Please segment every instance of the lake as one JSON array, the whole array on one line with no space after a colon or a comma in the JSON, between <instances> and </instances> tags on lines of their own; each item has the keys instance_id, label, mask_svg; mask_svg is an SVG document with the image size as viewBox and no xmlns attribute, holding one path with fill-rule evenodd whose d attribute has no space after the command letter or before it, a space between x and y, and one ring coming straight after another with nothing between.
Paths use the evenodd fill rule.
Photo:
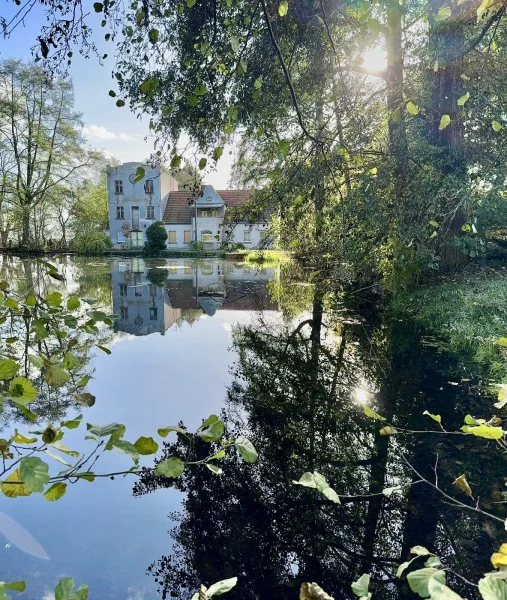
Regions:
<instances>
[{"instance_id":1,"label":"lake","mask_svg":"<svg viewBox=\"0 0 507 600\"><path fill-rule=\"evenodd\" d=\"M459 431L466 414L490 419L495 398L488 361L478 359L474 348L454 347L444 326L436 333L409 312L381 310L371 297L334 290L292 263L264 268L216 260L159 260L62 257L55 261L67 281L52 281L38 262L4 256L0 271L20 292L57 290L96 301L104 311L118 315L113 327L100 330L111 355L94 348L89 357L89 391L97 397L94 407L85 409L66 399L49 397L46 410L58 420L84 412L84 420L101 425L115 421L126 424L126 440L152 435L162 445L156 429L182 421L192 432L213 412L224 419L227 436L246 434L260 453L256 464L246 464L232 451L222 461L223 474L219 476L200 466L186 469L182 477L164 486L151 475L77 482L60 501L50 503L38 495L13 500L2 496L0 511L26 529L45 548L49 561L25 553L6 537L0 547L3 580L26 579L25 598L50 599L56 580L65 575L90 586L90 597L135 600L163 597L189 598L198 585L238 575L238 585L227 598L297 598L301 581L315 581L336 598L351 597L350 583L363 573L371 573L376 597L412 596L410 590L394 576L397 565L408 557L410 548L421 544L437 554L448 568L448 584L469 598L478 594L465 580L475 581L490 568L489 555L506 539L503 524L469 510L480 497L481 507L504 519L505 461L495 442L464 435L445 435L438 423L423 412L438 415L446 431ZM293 484L306 472L320 472L342 499L335 505L317 491ZM107 473L130 468L126 455L106 452L94 471ZM157 456L185 455L185 443L172 432ZM79 428L65 435L66 445L83 451L83 432ZM365 415L364 407L372 408L397 429L389 434L381 430L385 423ZM6 411L1 418L4 435L16 424L17 414ZM466 474L473 498L452 482ZM199 457L209 449L202 443L193 449ZM31 427L19 419L19 429L25 434ZM142 464L153 466L153 458L145 457Z\"/></svg>"}]
</instances>

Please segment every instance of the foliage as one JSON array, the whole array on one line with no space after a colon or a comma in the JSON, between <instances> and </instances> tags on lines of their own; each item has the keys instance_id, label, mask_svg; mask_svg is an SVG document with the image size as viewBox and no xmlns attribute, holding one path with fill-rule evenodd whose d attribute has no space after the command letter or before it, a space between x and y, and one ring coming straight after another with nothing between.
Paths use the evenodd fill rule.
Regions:
<instances>
[{"instance_id":1,"label":"foliage","mask_svg":"<svg viewBox=\"0 0 507 600\"><path fill-rule=\"evenodd\" d=\"M148 256L157 256L162 250L166 249L167 232L166 231L164 225L161 221L156 221L150 225L146 231L146 240L144 249L144 253Z\"/></svg>"},{"instance_id":2,"label":"foliage","mask_svg":"<svg viewBox=\"0 0 507 600\"><path fill-rule=\"evenodd\" d=\"M286 262L290 259L287 253L282 251L270 250L255 250L248 252L245 258L246 263L256 264L265 266L270 265L275 265Z\"/></svg>"},{"instance_id":3,"label":"foliage","mask_svg":"<svg viewBox=\"0 0 507 600\"><path fill-rule=\"evenodd\" d=\"M74 251L78 254L87 255L103 255L112 248L112 244L109 235L100 231L88 231L88 232L76 235L76 236L73 240L72 246Z\"/></svg>"}]
</instances>

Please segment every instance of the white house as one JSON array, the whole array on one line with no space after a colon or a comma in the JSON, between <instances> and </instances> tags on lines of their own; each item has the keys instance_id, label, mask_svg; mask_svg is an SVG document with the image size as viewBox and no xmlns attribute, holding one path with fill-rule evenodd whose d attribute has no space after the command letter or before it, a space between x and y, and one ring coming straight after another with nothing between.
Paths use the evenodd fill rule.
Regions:
<instances>
[{"instance_id":1,"label":"white house","mask_svg":"<svg viewBox=\"0 0 507 600\"><path fill-rule=\"evenodd\" d=\"M178 191L178 184L174 178L158 166L154 166L131 162L115 167L107 168L110 236L114 248L139 248L144 246L146 229L155 221L163 221L168 235L167 248L187 248L195 241L203 243L204 247L212 249L219 248L224 244L242 243L247 249L270 246L264 242L269 224L263 216L255 224L240 217L240 207L250 199L251 192L247 190L216 190L210 185L205 185L198 191ZM145 176L141 181L135 182L138 167L145 169Z\"/></svg>"}]
</instances>

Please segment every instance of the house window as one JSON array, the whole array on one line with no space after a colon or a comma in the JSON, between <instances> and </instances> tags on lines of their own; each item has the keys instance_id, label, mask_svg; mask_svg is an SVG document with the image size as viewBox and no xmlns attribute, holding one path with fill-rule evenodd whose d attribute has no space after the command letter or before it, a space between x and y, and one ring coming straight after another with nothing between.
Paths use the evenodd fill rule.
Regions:
<instances>
[{"instance_id":1,"label":"house window","mask_svg":"<svg viewBox=\"0 0 507 600\"><path fill-rule=\"evenodd\" d=\"M116 218L119 219L124 219L124 207L122 206L117 206L116 209Z\"/></svg>"},{"instance_id":2,"label":"house window","mask_svg":"<svg viewBox=\"0 0 507 600\"><path fill-rule=\"evenodd\" d=\"M139 247L144 245L144 233L141 231L133 231L131 234L131 243L132 247Z\"/></svg>"},{"instance_id":3,"label":"house window","mask_svg":"<svg viewBox=\"0 0 507 600\"><path fill-rule=\"evenodd\" d=\"M251 231L249 230L245 230L243 233L243 241L246 242L251 242Z\"/></svg>"},{"instance_id":4,"label":"house window","mask_svg":"<svg viewBox=\"0 0 507 600\"><path fill-rule=\"evenodd\" d=\"M146 181L144 185L144 189L146 194L153 194L154 192L153 180L151 179L146 180Z\"/></svg>"},{"instance_id":5,"label":"house window","mask_svg":"<svg viewBox=\"0 0 507 600\"><path fill-rule=\"evenodd\" d=\"M123 181L121 180L115 180L115 194L123 194Z\"/></svg>"},{"instance_id":6,"label":"house window","mask_svg":"<svg viewBox=\"0 0 507 600\"><path fill-rule=\"evenodd\" d=\"M149 311L150 313L150 317L149 317L151 321L156 321L157 319L157 307L150 307Z\"/></svg>"},{"instance_id":7,"label":"house window","mask_svg":"<svg viewBox=\"0 0 507 600\"><path fill-rule=\"evenodd\" d=\"M201 210L200 212L200 216L203 217L208 217L208 210Z\"/></svg>"},{"instance_id":8,"label":"house window","mask_svg":"<svg viewBox=\"0 0 507 600\"><path fill-rule=\"evenodd\" d=\"M213 264L211 263L206 262L201 264L201 273L203 276L206 275L213 275Z\"/></svg>"},{"instance_id":9,"label":"house window","mask_svg":"<svg viewBox=\"0 0 507 600\"><path fill-rule=\"evenodd\" d=\"M184 231L184 243L190 243L192 240L192 233L193 232L185 230L187 231Z\"/></svg>"},{"instance_id":10,"label":"house window","mask_svg":"<svg viewBox=\"0 0 507 600\"><path fill-rule=\"evenodd\" d=\"M176 231L168 231L168 243L173 244L177 243L176 242Z\"/></svg>"},{"instance_id":11,"label":"house window","mask_svg":"<svg viewBox=\"0 0 507 600\"><path fill-rule=\"evenodd\" d=\"M219 209L216 208L211 210L211 217L218 218L219 216Z\"/></svg>"},{"instance_id":12,"label":"house window","mask_svg":"<svg viewBox=\"0 0 507 600\"><path fill-rule=\"evenodd\" d=\"M126 239L124 234L122 231L118 231L117 234L117 243L122 244L126 242Z\"/></svg>"},{"instance_id":13,"label":"house window","mask_svg":"<svg viewBox=\"0 0 507 600\"><path fill-rule=\"evenodd\" d=\"M119 290L120 296L127 296L127 284L119 284Z\"/></svg>"},{"instance_id":14,"label":"house window","mask_svg":"<svg viewBox=\"0 0 507 600\"><path fill-rule=\"evenodd\" d=\"M212 233L208 231L206 231L201 232L201 242L206 243L211 243L214 241Z\"/></svg>"},{"instance_id":15,"label":"house window","mask_svg":"<svg viewBox=\"0 0 507 600\"><path fill-rule=\"evenodd\" d=\"M149 289L149 293L150 297L155 297L156 295L156 286L153 284L149 284L148 289Z\"/></svg>"},{"instance_id":16,"label":"house window","mask_svg":"<svg viewBox=\"0 0 507 600\"><path fill-rule=\"evenodd\" d=\"M121 319L128 319L128 307L121 306L120 309L120 315Z\"/></svg>"},{"instance_id":17,"label":"house window","mask_svg":"<svg viewBox=\"0 0 507 600\"><path fill-rule=\"evenodd\" d=\"M153 206L147 206L147 219L154 219L155 217L155 207Z\"/></svg>"},{"instance_id":18,"label":"house window","mask_svg":"<svg viewBox=\"0 0 507 600\"><path fill-rule=\"evenodd\" d=\"M142 286L141 274L134 274L134 282L133 280L135 291L135 296L138 297L142 297L143 293Z\"/></svg>"}]
</instances>

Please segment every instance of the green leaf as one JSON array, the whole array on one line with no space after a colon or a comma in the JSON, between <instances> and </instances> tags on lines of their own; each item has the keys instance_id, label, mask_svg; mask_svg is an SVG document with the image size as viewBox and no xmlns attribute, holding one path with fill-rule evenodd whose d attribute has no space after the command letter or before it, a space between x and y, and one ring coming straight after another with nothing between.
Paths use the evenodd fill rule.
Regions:
<instances>
[{"instance_id":1,"label":"green leaf","mask_svg":"<svg viewBox=\"0 0 507 600\"><path fill-rule=\"evenodd\" d=\"M374 419L382 421L386 421L386 418L382 416L367 406L365 405L363 406L364 414L367 416Z\"/></svg>"},{"instance_id":2,"label":"green leaf","mask_svg":"<svg viewBox=\"0 0 507 600\"><path fill-rule=\"evenodd\" d=\"M175 457L170 458L165 460L158 463L155 469L155 475L167 477L171 478L175 478L179 477L182 473L184 469L185 465L179 458Z\"/></svg>"},{"instance_id":3,"label":"green leaf","mask_svg":"<svg viewBox=\"0 0 507 600\"><path fill-rule=\"evenodd\" d=\"M237 53L239 49L239 41L237 37L232 35L230 43L232 49L234 53Z\"/></svg>"},{"instance_id":4,"label":"green leaf","mask_svg":"<svg viewBox=\"0 0 507 600\"><path fill-rule=\"evenodd\" d=\"M61 387L69 381L70 377L69 373L63 369L55 365L51 364L46 367L44 373L44 377L47 383L51 386L57 388Z\"/></svg>"},{"instance_id":5,"label":"green leaf","mask_svg":"<svg viewBox=\"0 0 507 600\"><path fill-rule=\"evenodd\" d=\"M199 84L194 90L194 94L197 96L202 96L206 94L208 90L204 84Z\"/></svg>"},{"instance_id":6,"label":"green leaf","mask_svg":"<svg viewBox=\"0 0 507 600\"><path fill-rule=\"evenodd\" d=\"M506 347L507 347L507 337L500 337L497 341L496 343L501 346Z\"/></svg>"},{"instance_id":7,"label":"green leaf","mask_svg":"<svg viewBox=\"0 0 507 600\"><path fill-rule=\"evenodd\" d=\"M428 585L430 580L434 579L445 586L446 579L445 572L434 568L424 568L412 572L407 575L407 580L412 591L423 598L426 598L430 596Z\"/></svg>"},{"instance_id":8,"label":"green leaf","mask_svg":"<svg viewBox=\"0 0 507 600\"><path fill-rule=\"evenodd\" d=\"M470 94L471 93L467 92L465 94L458 99L457 104L459 106L464 106L464 105L468 100L470 98Z\"/></svg>"},{"instance_id":9,"label":"green leaf","mask_svg":"<svg viewBox=\"0 0 507 600\"><path fill-rule=\"evenodd\" d=\"M248 463L252 463L256 461L258 456L256 449L253 445L247 438L243 436L239 436L235 441L235 445L237 448L240 455L244 461Z\"/></svg>"},{"instance_id":10,"label":"green leaf","mask_svg":"<svg viewBox=\"0 0 507 600\"><path fill-rule=\"evenodd\" d=\"M97 343L96 347L98 348L106 354L109 355L111 354L111 350L106 347L102 345L98 345Z\"/></svg>"},{"instance_id":11,"label":"green leaf","mask_svg":"<svg viewBox=\"0 0 507 600\"><path fill-rule=\"evenodd\" d=\"M474 418L471 415L467 414L464 420L467 425L479 425L480 423Z\"/></svg>"},{"instance_id":12,"label":"green leaf","mask_svg":"<svg viewBox=\"0 0 507 600\"><path fill-rule=\"evenodd\" d=\"M10 582L8 583L4 582L0 582L0 589L6 589L15 591L20 592L22 592L26 590L26 585L25 581L13 581L15 582Z\"/></svg>"},{"instance_id":13,"label":"green leaf","mask_svg":"<svg viewBox=\"0 0 507 600\"><path fill-rule=\"evenodd\" d=\"M18 404L25 405L35 400L37 393L36 389L29 380L23 377L16 377L11 382L9 388L9 396Z\"/></svg>"},{"instance_id":14,"label":"green leaf","mask_svg":"<svg viewBox=\"0 0 507 600\"><path fill-rule=\"evenodd\" d=\"M237 577L223 580L213 584L206 591L206 596L209 597L221 595L231 590L237 583Z\"/></svg>"},{"instance_id":15,"label":"green leaf","mask_svg":"<svg viewBox=\"0 0 507 600\"><path fill-rule=\"evenodd\" d=\"M18 404L16 400L13 401L16 402L16 406L18 410L24 414L28 419L33 421L37 420L37 415L32 412L23 405L22 404Z\"/></svg>"},{"instance_id":16,"label":"green leaf","mask_svg":"<svg viewBox=\"0 0 507 600\"><path fill-rule=\"evenodd\" d=\"M33 296L28 296L25 300L24 304L29 307L35 307L37 303L37 301L35 297Z\"/></svg>"},{"instance_id":17,"label":"green leaf","mask_svg":"<svg viewBox=\"0 0 507 600\"><path fill-rule=\"evenodd\" d=\"M463 600L459 595L443 584L437 579L433 577L429 579L428 586L428 590L432 600Z\"/></svg>"},{"instance_id":18,"label":"green leaf","mask_svg":"<svg viewBox=\"0 0 507 600\"><path fill-rule=\"evenodd\" d=\"M70 352L66 352L64 356L64 358L62 362L62 367L63 365L64 369L71 370L81 365L81 360L76 356Z\"/></svg>"},{"instance_id":19,"label":"green leaf","mask_svg":"<svg viewBox=\"0 0 507 600\"><path fill-rule=\"evenodd\" d=\"M142 94L147 95L153 93L157 90L159 85L158 80L155 79L151 77L149 77L141 83L139 87L140 90Z\"/></svg>"},{"instance_id":20,"label":"green leaf","mask_svg":"<svg viewBox=\"0 0 507 600\"><path fill-rule=\"evenodd\" d=\"M440 7L436 16L435 17L435 21L439 22L447 19L451 17L452 13L451 8L449 7L443 6L441 7Z\"/></svg>"},{"instance_id":21,"label":"green leaf","mask_svg":"<svg viewBox=\"0 0 507 600\"><path fill-rule=\"evenodd\" d=\"M10 359L0 359L0 380L10 379L16 375L20 367L14 360Z\"/></svg>"},{"instance_id":22,"label":"green leaf","mask_svg":"<svg viewBox=\"0 0 507 600\"><path fill-rule=\"evenodd\" d=\"M56 442L51 443L51 446L63 453L73 457L79 457L80 453L76 451L70 449L59 441L54 441Z\"/></svg>"},{"instance_id":23,"label":"green leaf","mask_svg":"<svg viewBox=\"0 0 507 600\"><path fill-rule=\"evenodd\" d=\"M53 307L58 307L61 305L62 301L62 294L58 292L54 292L50 294L49 294L45 299L48 306Z\"/></svg>"},{"instance_id":24,"label":"green leaf","mask_svg":"<svg viewBox=\"0 0 507 600\"><path fill-rule=\"evenodd\" d=\"M81 586L74 591L73 590L75 584L73 578L66 577L61 579L58 583L55 588L55 600L88 600L88 586L84 585Z\"/></svg>"},{"instance_id":25,"label":"green leaf","mask_svg":"<svg viewBox=\"0 0 507 600\"><path fill-rule=\"evenodd\" d=\"M93 482L95 479L95 475L93 472L87 471L88 472L84 472L76 473L75 476L90 482Z\"/></svg>"},{"instance_id":26,"label":"green leaf","mask_svg":"<svg viewBox=\"0 0 507 600\"><path fill-rule=\"evenodd\" d=\"M362 574L358 580L352 583L351 587L354 594L355 595L361 598L364 597L368 597L368 591L370 580L370 574Z\"/></svg>"},{"instance_id":27,"label":"green leaf","mask_svg":"<svg viewBox=\"0 0 507 600\"><path fill-rule=\"evenodd\" d=\"M408 113L414 116L418 115L419 114L419 110L417 106L413 103L410 100L406 105L406 109Z\"/></svg>"},{"instance_id":28,"label":"green leaf","mask_svg":"<svg viewBox=\"0 0 507 600\"><path fill-rule=\"evenodd\" d=\"M103 11L103 4L99 2L95 2L93 5L95 12L99 13Z\"/></svg>"},{"instance_id":29,"label":"green leaf","mask_svg":"<svg viewBox=\"0 0 507 600\"><path fill-rule=\"evenodd\" d=\"M507 583L505 580L487 576L481 579L480 579L478 584L480 593L483 599L484 600L507 600Z\"/></svg>"},{"instance_id":30,"label":"green leaf","mask_svg":"<svg viewBox=\"0 0 507 600\"><path fill-rule=\"evenodd\" d=\"M495 120L493 120L492 123L492 127L495 132L499 132L500 131L502 127L501 123Z\"/></svg>"},{"instance_id":31,"label":"green leaf","mask_svg":"<svg viewBox=\"0 0 507 600\"><path fill-rule=\"evenodd\" d=\"M202 158L199 160L198 167L201 171L202 170L206 167L207 163L207 159L206 158Z\"/></svg>"},{"instance_id":32,"label":"green leaf","mask_svg":"<svg viewBox=\"0 0 507 600\"><path fill-rule=\"evenodd\" d=\"M254 82L254 87L255 89L259 89L261 88L263 83L263 79L262 76L259 76Z\"/></svg>"},{"instance_id":33,"label":"green leaf","mask_svg":"<svg viewBox=\"0 0 507 600\"><path fill-rule=\"evenodd\" d=\"M78 428L82 421L83 417L83 415L79 415L73 419L65 421L62 421L60 424L61 427L65 427L69 429L74 429Z\"/></svg>"},{"instance_id":34,"label":"green leaf","mask_svg":"<svg viewBox=\"0 0 507 600\"><path fill-rule=\"evenodd\" d=\"M32 354L28 356L28 359L32 365L39 369L43 368L44 364L44 360L41 356L37 355L32 355Z\"/></svg>"},{"instance_id":35,"label":"green leaf","mask_svg":"<svg viewBox=\"0 0 507 600\"><path fill-rule=\"evenodd\" d=\"M187 431L183 428L178 426L174 426L170 425L165 428L158 429L158 433L161 437L166 438L169 433L174 431L175 432L185 435L187 434Z\"/></svg>"},{"instance_id":36,"label":"green leaf","mask_svg":"<svg viewBox=\"0 0 507 600\"><path fill-rule=\"evenodd\" d=\"M418 556L424 556L431 555L431 554L428 549L422 546L418 545L416 546L415 546L410 549L410 553L415 555Z\"/></svg>"},{"instance_id":37,"label":"green leaf","mask_svg":"<svg viewBox=\"0 0 507 600\"><path fill-rule=\"evenodd\" d=\"M282 0L279 4L278 8L278 12L281 17L283 17L287 14L288 10L288 4L287 0Z\"/></svg>"},{"instance_id":38,"label":"green leaf","mask_svg":"<svg viewBox=\"0 0 507 600\"><path fill-rule=\"evenodd\" d=\"M119 98L116 102L116 106L119 107L124 107L125 105L125 101L120 99Z\"/></svg>"},{"instance_id":39,"label":"green leaf","mask_svg":"<svg viewBox=\"0 0 507 600\"><path fill-rule=\"evenodd\" d=\"M134 183L136 183L142 180L145 176L145 169L142 167L137 167L136 172L134 179ZM94 315L101 312L102 311L95 311L93 312L92 313L92 319L93 317L95 321L100 319L96 319ZM104 320L103 316L100 320ZM107 319L107 315L103 315L106 317Z\"/></svg>"},{"instance_id":40,"label":"green leaf","mask_svg":"<svg viewBox=\"0 0 507 600\"><path fill-rule=\"evenodd\" d=\"M195 107L199 102L199 98L195 95L193 94L187 97L187 102L190 106Z\"/></svg>"},{"instance_id":41,"label":"green leaf","mask_svg":"<svg viewBox=\"0 0 507 600\"><path fill-rule=\"evenodd\" d=\"M504 433L501 427L488 426L484 424L477 426L469 426L465 425L461 428L463 432L479 437L487 439L501 439Z\"/></svg>"},{"instance_id":42,"label":"green leaf","mask_svg":"<svg viewBox=\"0 0 507 600\"><path fill-rule=\"evenodd\" d=\"M302 475L299 481L292 480L293 485L294 484L316 489L324 495L328 499L339 505L340 501L338 494L329 485L324 477L319 472L307 472Z\"/></svg>"},{"instance_id":43,"label":"green leaf","mask_svg":"<svg viewBox=\"0 0 507 600\"><path fill-rule=\"evenodd\" d=\"M140 455L148 455L156 453L159 447L158 443L154 441L152 437L139 437L137 441L133 444Z\"/></svg>"},{"instance_id":44,"label":"green leaf","mask_svg":"<svg viewBox=\"0 0 507 600\"><path fill-rule=\"evenodd\" d=\"M434 227L439 227L439 223L434 220L430 220L429 223L431 225Z\"/></svg>"},{"instance_id":45,"label":"green leaf","mask_svg":"<svg viewBox=\"0 0 507 600\"><path fill-rule=\"evenodd\" d=\"M200 426L196 435L202 438L206 442L212 442L216 441L221 438L224 432L224 424L216 415L212 415Z\"/></svg>"},{"instance_id":46,"label":"green leaf","mask_svg":"<svg viewBox=\"0 0 507 600\"><path fill-rule=\"evenodd\" d=\"M223 153L223 147L216 147L213 152L213 159L216 161L218 161L222 155Z\"/></svg>"},{"instance_id":47,"label":"green leaf","mask_svg":"<svg viewBox=\"0 0 507 600\"><path fill-rule=\"evenodd\" d=\"M51 501L57 501L66 494L67 484L62 482L56 482L51 487L46 490L43 495L46 500Z\"/></svg>"},{"instance_id":48,"label":"green leaf","mask_svg":"<svg viewBox=\"0 0 507 600\"><path fill-rule=\"evenodd\" d=\"M224 472L223 471L220 467L214 466L216 465L206 463L206 467L214 473L218 475L220 475Z\"/></svg>"},{"instance_id":49,"label":"green leaf","mask_svg":"<svg viewBox=\"0 0 507 600\"><path fill-rule=\"evenodd\" d=\"M150 30L148 35L149 39L150 42L154 44L158 41L159 37L159 30L158 30L155 28L154 28Z\"/></svg>"},{"instance_id":50,"label":"green leaf","mask_svg":"<svg viewBox=\"0 0 507 600\"><path fill-rule=\"evenodd\" d=\"M130 457L136 465L138 464L139 454L136 448L132 443L125 440L119 440L113 444L113 447Z\"/></svg>"},{"instance_id":51,"label":"green leaf","mask_svg":"<svg viewBox=\"0 0 507 600\"><path fill-rule=\"evenodd\" d=\"M423 415L427 415L428 416L438 423L441 424L441 417L440 415L430 414L426 409L423 413Z\"/></svg>"},{"instance_id":52,"label":"green leaf","mask_svg":"<svg viewBox=\"0 0 507 600\"><path fill-rule=\"evenodd\" d=\"M123 425L116 423L112 423L103 426L86 423L87 430L91 432L90 433L99 437L106 437L112 435L119 428L124 427Z\"/></svg>"},{"instance_id":53,"label":"green leaf","mask_svg":"<svg viewBox=\"0 0 507 600\"><path fill-rule=\"evenodd\" d=\"M78 403L91 407L95 404L96 397L92 394L88 392L83 392L85 393L74 393L72 394L74 398Z\"/></svg>"},{"instance_id":54,"label":"green leaf","mask_svg":"<svg viewBox=\"0 0 507 600\"><path fill-rule=\"evenodd\" d=\"M80 302L79 298L75 296L72 296L68 298L67 303L67 309L70 310L75 310L80 307Z\"/></svg>"},{"instance_id":55,"label":"green leaf","mask_svg":"<svg viewBox=\"0 0 507 600\"><path fill-rule=\"evenodd\" d=\"M71 467L72 465L66 461L59 455L55 453L48 449L47 449L43 452L58 462L68 467Z\"/></svg>"},{"instance_id":56,"label":"green leaf","mask_svg":"<svg viewBox=\"0 0 507 600\"><path fill-rule=\"evenodd\" d=\"M28 490L25 484L21 483L23 480L21 477L19 469L15 469L1 484L1 490L4 495L10 498L13 498L31 495L32 492Z\"/></svg>"},{"instance_id":57,"label":"green leaf","mask_svg":"<svg viewBox=\"0 0 507 600\"><path fill-rule=\"evenodd\" d=\"M20 476L28 491L38 493L42 493L45 485L50 481L48 464L37 457L27 457L20 460Z\"/></svg>"},{"instance_id":58,"label":"green leaf","mask_svg":"<svg viewBox=\"0 0 507 600\"><path fill-rule=\"evenodd\" d=\"M19 433L17 429L15 429L15 433L12 439L14 443L21 444L32 444L36 442L37 442L37 438L32 437L30 438L26 437Z\"/></svg>"},{"instance_id":59,"label":"green leaf","mask_svg":"<svg viewBox=\"0 0 507 600\"><path fill-rule=\"evenodd\" d=\"M442 115L439 126L439 130L443 130L444 129L451 123L451 119L449 115L447 114L443 114L445 115Z\"/></svg>"}]
</instances>

